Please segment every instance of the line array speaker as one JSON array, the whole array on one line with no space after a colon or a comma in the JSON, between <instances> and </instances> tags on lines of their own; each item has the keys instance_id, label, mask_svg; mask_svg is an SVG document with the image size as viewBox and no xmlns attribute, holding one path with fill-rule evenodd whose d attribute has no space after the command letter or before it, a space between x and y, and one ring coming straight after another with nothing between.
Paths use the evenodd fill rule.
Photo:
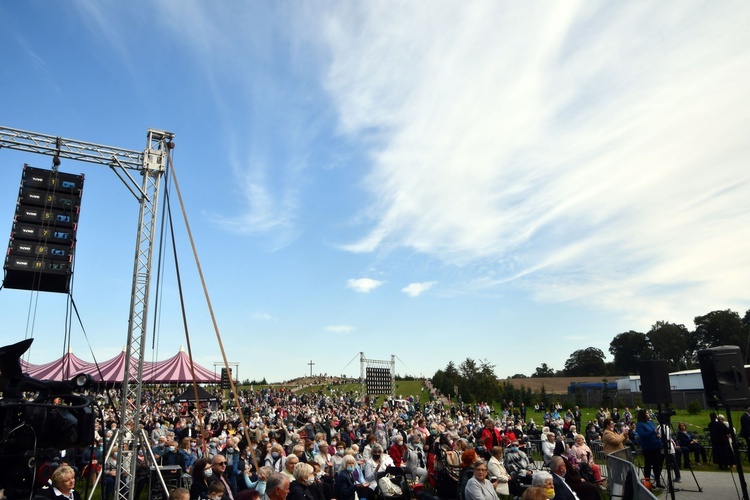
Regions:
<instances>
[{"instance_id":1,"label":"line array speaker","mask_svg":"<svg viewBox=\"0 0 750 500\"><path fill-rule=\"evenodd\" d=\"M3 286L7 288L64 293L69 292L83 184L84 176L36 168L24 165L12 230L4 267L5 275Z\"/></svg>"}]
</instances>

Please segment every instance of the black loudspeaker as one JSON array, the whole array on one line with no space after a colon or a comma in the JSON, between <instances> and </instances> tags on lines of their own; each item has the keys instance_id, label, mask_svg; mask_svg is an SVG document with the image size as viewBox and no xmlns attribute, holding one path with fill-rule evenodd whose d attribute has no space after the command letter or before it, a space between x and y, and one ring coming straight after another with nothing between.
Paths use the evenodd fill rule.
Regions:
<instances>
[{"instance_id":1,"label":"black loudspeaker","mask_svg":"<svg viewBox=\"0 0 750 500\"><path fill-rule=\"evenodd\" d=\"M84 177L52 170L39 169L25 165L23 171L12 232L4 266L5 275L3 284L4 288L69 293L75 247L75 238L78 222Z\"/></svg>"},{"instance_id":2,"label":"black loudspeaker","mask_svg":"<svg viewBox=\"0 0 750 500\"><path fill-rule=\"evenodd\" d=\"M666 360L649 360L639 362L639 368L642 397L644 403L653 404L668 404L672 402L672 397L669 382L669 368Z\"/></svg>"},{"instance_id":3,"label":"black loudspeaker","mask_svg":"<svg viewBox=\"0 0 750 500\"><path fill-rule=\"evenodd\" d=\"M722 346L698 351L698 358L705 392L710 406L715 407L725 407L744 408L750 405L750 390L740 348L736 346Z\"/></svg>"},{"instance_id":4,"label":"black loudspeaker","mask_svg":"<svg viewBox=\"0 0 750 500\"><path fill-rule=\"evenodd\" d=\"M230 378L232 375L232 370L230 367L228 373L226 368L221 368L220 388L223 390L230 390L231 388Z\"/></svg>"}]
</instances>

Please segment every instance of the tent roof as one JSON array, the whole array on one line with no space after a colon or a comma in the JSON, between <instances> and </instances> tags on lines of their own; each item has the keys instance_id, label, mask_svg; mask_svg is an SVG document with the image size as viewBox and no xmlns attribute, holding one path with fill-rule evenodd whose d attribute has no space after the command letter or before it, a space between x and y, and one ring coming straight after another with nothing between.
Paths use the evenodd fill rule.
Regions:
<instances>
[{"instance_id":1,"label":"tent roof","mask_svg":"<svg viewBox=\"0 0 750 500\"><path fill-rule=\"evenodd\" d=\"M71 352L56 360L41 365L37 365L21 361L22 370L30 376L38 379L55 380L67 380L80 373L89 373L94 380L110 383L119 383L123 381L126 352L124 348L121 353L111 359L99 363L99 369L95 364L81 360ZM179 353L165 361L149 362L144 362L143 371L143 383L184 383L193 381L189 358L181 346ZM195 381L199 383L220 383L220 376L194 362ZM137 361L132 355L130 361L131 367L136 366Z\"/></svg>"},{"instance_id":2,"label":"tent roof","mask_svg":"<svg viewBox=\"0 0 750 500\"><path fill-rule=\"evenodd\" d=\"M116 357L101 363L100 363L98 372L95 368L91 374L96 381L103 381L107 383L117 383L122 382L124 375L124 371L126 356L126 349L124 348ZM137 360L131 355L130 362L130 366L136 366Z\"/></svg>"},{"instance_id":3,"label":"tent roof","mask_svg":"<svg viewBox=\"0 0 750 500\"><path fill-rule=\"evenodd\" d=\"M42 365L28 365L28 374L32 377L44 380L67 380L81 373L92 373L95 369L95 365L80 359L76 355L69 351L62 358Z\"/></svg>"},{"instance_id":4,"label":"tent roof","mask_svg":"<svg viewBox=\"0 0 750 500\"><path fill-rule=\"evenodd\" d=\"M173 357L161 362L151 364L143 369L144 380L152 382L174 383L189 382L193 381L190 360L182 347L179 352ZM201 383L206 383L211 382L218 383L221 377L193 362L195 374L195 381Z\"/></svg>"},{"instance_id":5,"label":"tent roof","mask_svg":"<svg viewBox=\"0 0 750 500\"><path fill-rule=\"evenodd\" d=\"M191 386L181 394L175 397L175 400L179 402L194 402L196 398L195 397L195 391ZM202 387L198 385L197 389L198 395L198 399L201 401L215 401L218 399L212 395Z\"/></svg>"}]
</instances>

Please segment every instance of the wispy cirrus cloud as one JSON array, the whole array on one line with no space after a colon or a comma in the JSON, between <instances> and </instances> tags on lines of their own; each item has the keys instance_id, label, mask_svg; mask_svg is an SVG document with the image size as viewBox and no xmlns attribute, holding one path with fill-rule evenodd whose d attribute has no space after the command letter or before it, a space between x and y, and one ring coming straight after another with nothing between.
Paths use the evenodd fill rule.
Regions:
<instances>
[{"instance_id":1,"label":"wispy cirrus cloud","mask_svg":"<svg viewBox=\"0 0 750 500\"><path fill-rule=\"evenodd\" d=\"M368 293L376 289L385 283L385 282L369 278L359 278L357 279L351 279L347 280L347 288L348 288L360 293Z\"/></svg>"},{"instance_id":2,"label":"wispy cirrus cloud","mask_svg":"<svg viewBox=\"0 0 750 500\"><path fill-rule=\"evenodd\" d=\"M341 132L371 142L372 169L366 183L374 201L365 212L371 222L362 238L345 247L354 253L404 247L458 266L474 265L489 284L514 283L544 301L577 301L652 319L676 316L683 321L713 307L743 307L743 299L737 293L750 279L750 241L737 229L746 226L750 215L750 176L747 172L746 131L750 128L750 33L745 28L750 8L740 3L685 5L562 3L541 11L516 4L476 2L457 10L452 4L433 5L429 17L414 17L418 4L359 4L329 17L325 33L332 57L325 83L339 111Z\"/></svg>"},{"instance_id":3,"label":"wispy cirrus cloud","mask_svg":"<svg viewBox=\"0 0 750 500\"><path fill-rule=\"evenodd\" d=\"M311 45L298 43L295 27L305 15L305 8L289 11L283 5L259 4L236 9L214 9L203 3L189 0L179 5L169 2L158 2L165 26L176 34L183 50L188 54L207 91L211 109L217 111L220 121L211 131L216 134L217 146L225 150L234 180L232 192L223 197L221 205L206 213L206 217L227 232L264 237L263 244L273 250L288 246L304 232L299 226L300 202L308 177L309 159L315 143L325 130L326 121L309 116L321 114L322 99L317 99L318 89L310 74L313 57L306 53Z\"/></svg>"}]
</instances>

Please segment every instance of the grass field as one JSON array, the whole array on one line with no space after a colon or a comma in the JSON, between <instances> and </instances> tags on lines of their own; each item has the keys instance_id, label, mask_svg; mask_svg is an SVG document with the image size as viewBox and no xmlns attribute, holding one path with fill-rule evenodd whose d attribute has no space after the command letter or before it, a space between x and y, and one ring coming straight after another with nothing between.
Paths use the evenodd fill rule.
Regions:
<instances>
[{"instance_id":1,"label":"grass field","mask_svg":"<svg viewBox=\"0 0 750 500\"><path fill-rule=\"evenodd\" d=\"M707 427L710 420L709 415L713 410L702 410L699 414L691 415L686 410L677 410L676 415L670 416L670 421L676 430L678 423L682 421L687 423L689 432L698 432L702 433L703 429ZM582 421L587 422L595 419L596 412L599 408L586 408L582 409L583 413ZM744 410L734 410L731 415L733 425L738 433L740 426L740 418ZM719 413L728 416L726 411L722 410L716 413ZM635 417L634 411L631 409L634 419Z\"/></svg>"}]
</instances>

